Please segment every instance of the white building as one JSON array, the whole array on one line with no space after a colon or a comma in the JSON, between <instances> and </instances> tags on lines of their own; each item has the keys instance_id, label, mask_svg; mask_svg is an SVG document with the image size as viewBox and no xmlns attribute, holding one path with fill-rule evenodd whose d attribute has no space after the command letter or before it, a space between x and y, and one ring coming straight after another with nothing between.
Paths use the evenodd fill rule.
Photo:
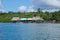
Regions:
<instances>
[{"instance_id":1,"label":"white building","mask_svg":"<svg viewBox=\"0 0 60 40\"><path fill-rule=\"evenodd\" d=\"M45 20L38 16L36 17L28 18L24 18L14 17L10 20L12 21L15 22L41 22Z\"/></svg>"},{"instance_id":2,"label":"white building","mask_svg":"<svg viewBox=\"0 0 60 40\"><path fill-rule=\"evenodd\" d=\"M21 19L18 17L14 17L10 20L13 21L19 21Z\"/></svg>"},{"instance_id":3,"label":"white building","mask_svg":"<svg viewBox=\"0 0 60 40\"><path fill-rule=\"evenodd\" d=\"M33 16L32 20L39 20L43 21L44 19L38 16L34 17Z\"/></svg>"}]
</instances>

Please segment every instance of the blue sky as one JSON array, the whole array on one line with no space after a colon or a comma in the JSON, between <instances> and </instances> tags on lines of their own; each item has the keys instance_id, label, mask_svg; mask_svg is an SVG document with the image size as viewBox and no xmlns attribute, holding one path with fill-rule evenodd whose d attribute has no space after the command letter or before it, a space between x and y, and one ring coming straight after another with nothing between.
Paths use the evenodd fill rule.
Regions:
<instances>
[{"instance_id":1,"label":"blue sky","mask_svg":"<svg viewBox=\"0 0 60 40\"><path fill-rule=\"evenodd\" d=\"M32 1L33 0L2 0L2 3L3 7L2 5L3 9L4 9L8 11L19 11L18 8L18 7L23 6L27 6L27 7L31 5Z\"/></svg>"},{"instance_id":2,"label":"blue sky","mask_svg":"<svg viewBox=\"0 0 60 40\"><path fill-rule=\"evenodd\" d=\"M49 11L55 11L60 10L60 0L1 0L2 9L6 11L36 11L37 8L40 8L44 11L48 10Z\"/></svg>"}]
</instances>

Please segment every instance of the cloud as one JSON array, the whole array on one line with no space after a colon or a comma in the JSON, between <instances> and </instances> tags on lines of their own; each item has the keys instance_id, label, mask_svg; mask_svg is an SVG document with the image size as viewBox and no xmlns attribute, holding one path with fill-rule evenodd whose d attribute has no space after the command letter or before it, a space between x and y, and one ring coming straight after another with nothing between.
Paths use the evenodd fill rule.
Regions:
<instances>
[{"instance_id":1,"label":"cloud","mask_svg":"<svg viewBox=\"0 0 60 40\"><path fill-rule=\"evenodd\" d=\"M29 6L27 11L30 12L34 12L35 10L34 11L33 6Z\"/></svg>"},{"instance_id":2,"label":"cloud","mask_svg":"<svg viewBox=\"0 0 60 40\"><path fill-rule=\"evenodd\" d=\"M58 0L33 0L34 9L40 8L44 10L45 9L60 9L60 1Z\"/></svg>"},{"instance_id":3,"label":"cloud","mask_svg":"<svg viewBox=\"0 0 60 40\"><path fill-rule=\"evenodd\" d=\"M6 10L2 9L0 9L0 12L8 12Z\"/></svg>"},{"instance_id":4,"label":"cloud","mask_svg":"<svg viewBox=\"0 0 60 40\"><path fill-rule=\"evenodd\" d=\"M28 12L34 12L34 9L28 9L27 13Z\"/></svg>"},{"instance_id":5,"label":"cloud","mask_svg":"<svg viewBox=\"0 0 60 40\"><path fill-rule=\"evenodd\" d=\"M35 10L34 11L33 6L28 6L30 7L25 6L22 6L18 7L18 10L22 11L23 13L23 11L30 12L34 12Z\"/></svg>"},{"instance_id":6,"label":"cloud","mask_svg":"<svg viewBox=\"0 0 60 40\"><path fill-rule=\"evenodd\" d=\"M60 7L60 1L58 0L47 0L47 2L46 3L53 6Z\"/></svg>"},{"instance_id":7,"label":"cloud","mask_svg":"<svg viewBox=\"0 0 60 40\"><path fill-rule=\"evenodd\" d=\"M2 8L2 0L0 0L0 8Z\"/></svg>"},{"instance_id":8,"label":"cloud","mask_svg":"<svg viewBox=\"0 0 60 40\"><path fill-rule=\"evenodd\" d=\"M3 5L2 7L2 0L0 0L0 12L6 12L3 8L2 10Z\"/></svg>"},{"instance_id":9,"label":"cloud","mask_svg":"<svg viewBox=\"0 0 60 40\"><path fill-rule=\"evenodd\" d=\"M0 1L0 7L2 5L1 0Z\"/></svg>"},{"instance_id":10,"label":"cloud","mask_svg":"<svg viewBox=\"0 0 60 40\"><path fill-rule=\"evenodd\" d=\"M55 9L51 10L52 9L48 10L44 9L46 10L42 10L43 12L47 11L50 12L59 11L59 9Z\"/></svg>"},{"instance_id":11,"label":"cloud","mask_svg":"<svg viewBox=\"0 0 60 40\"><path fill-rule=\"evenodd\" d=\"M18 10L22 11L26 11L27 9L27 7L25 6L22 6L18 7Z\"/></svg>"}]
</instances>

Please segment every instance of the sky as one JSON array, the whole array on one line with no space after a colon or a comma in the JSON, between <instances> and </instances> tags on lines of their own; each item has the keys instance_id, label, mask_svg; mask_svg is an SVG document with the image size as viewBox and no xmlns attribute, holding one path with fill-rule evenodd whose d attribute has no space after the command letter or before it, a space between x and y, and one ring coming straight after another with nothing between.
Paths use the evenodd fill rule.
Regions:
<instances>
[{"instance_id":1,"label":"sky","mask_svg":"<svg viewBox=\"0 0 60 40\"><path fill-rule=\"evenodd\" d=\"M0 10L5 11L25 11L30 12L31 11L35 11L39 8L40 8L44 11L56 11L60 10L60 0L0 0L0 8L1 6ZM2 9L1 10L1 8L2 8Z\"/></svg>"}]
</instances>

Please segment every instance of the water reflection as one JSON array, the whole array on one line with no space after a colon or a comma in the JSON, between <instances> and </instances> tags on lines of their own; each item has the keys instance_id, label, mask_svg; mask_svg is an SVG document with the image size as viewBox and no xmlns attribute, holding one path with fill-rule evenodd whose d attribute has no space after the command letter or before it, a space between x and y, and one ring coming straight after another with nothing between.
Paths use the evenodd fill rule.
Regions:
<instances>
[{"instance_id":1,"label":"water reflection","mask_svg":"<svg viewBox=\"0 0 60 40\"><path fill-rule=\"evenodd\" d=\"M49 24L51 23L46 24L48 23L44 24L45 23L41 24L37 24L33 23L34 24L29 24L15 23L16 24L12 23L0 23L0 40L60 40L60 24Z\"/></svg>"}]
</instances>

